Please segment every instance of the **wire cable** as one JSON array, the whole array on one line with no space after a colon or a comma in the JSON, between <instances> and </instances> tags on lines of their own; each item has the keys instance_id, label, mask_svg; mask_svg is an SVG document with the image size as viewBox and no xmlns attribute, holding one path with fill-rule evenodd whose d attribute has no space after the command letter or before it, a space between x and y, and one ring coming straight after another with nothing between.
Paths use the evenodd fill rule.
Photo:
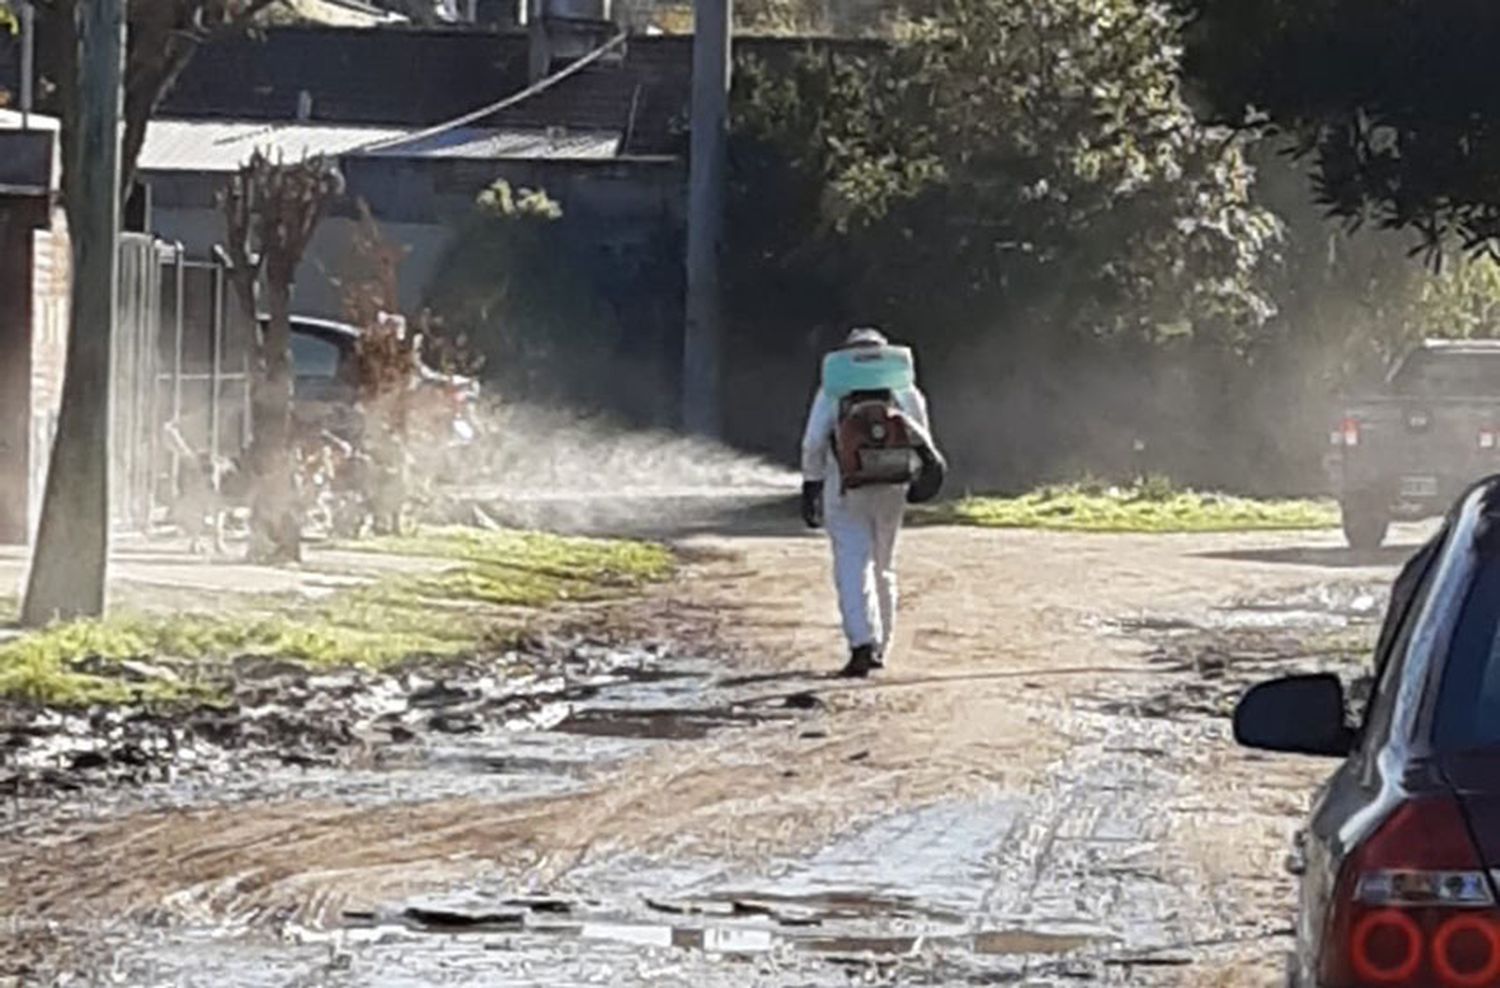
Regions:
<instances>
[{"instance_id":1,"label":"wire cable","mask_svg":"<svg viewBox=\"0 0 1500 988\"><path fill-rule=\"evenodd\" d=\"M467 125L490 115L500 112L549 89L593 64L624 44L628 33L622 32L608 42L555 73L536 82L519 92L455 118L436 124L414 133L393 138L384 138L356 147L345 153L352 154L385 151L421 141Z\"/></svg>"}]
</instances>

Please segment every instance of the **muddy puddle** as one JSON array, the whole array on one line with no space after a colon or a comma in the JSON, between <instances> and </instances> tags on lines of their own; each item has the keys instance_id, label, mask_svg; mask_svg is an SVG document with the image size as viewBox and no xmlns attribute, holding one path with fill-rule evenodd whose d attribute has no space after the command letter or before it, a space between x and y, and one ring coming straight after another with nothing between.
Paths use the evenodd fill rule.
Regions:
<instances>
[{"instance_id":1,"label":"muddy puddle","mask_svg":"<svg viewBox=\"0 0 1500 988\"><path fill-rule=\"evenodd\" d=\"M902 934L840 930L836 922L858 917L912 916L908 904L850 891L832 898L781 896L743 897L726 894L689 903L646 902L648 909L665 915L660 919L622 917L600 909L599 904L573 903L563 899L545 898L540 905L526 900L502 900L498 912L481 907L409 906L395 914L346 916L345 938L363 939L352 931L384 931L387 940L400 939L403 933L450 935L507 933L545 939L664 948L732 957L793 952L811 957L886 958L913 956L927 948L958 951L983 956L1046 956L1077 952L1098 942L1086 934L1048 933L1022 929L964 931L960 917L947 917L954 928L947 932L927 930Z\"/></svg>"},{"instance_id":2,"label":"muddy puddle","mask_svg":"<svg viewBox=\"0 0 1500 988\"><path fill-rule=\"evenodd\" d=\"M282 984L372 985L659 985L1062 984L1086 970L1104 971L1102 957L1116 938L1099 924L1006 921L994 884L1005 846L1020 822L1020 804L965 802L881 817L808 857L791 857L746 871L708 860L608 858L570 873L551 892L518 896L503 886L481 887L344 915L341 922L322 929L282 927L273 938L264 932L180 928L156 931L119 946L113 960L120 983L214 984L217 988Z\"/></svg>"},{"instance_id":3,"label":"muddy puddle","mask_svg":"<svg viewBox=\"0 0 1500 988\"><path fill-rule=\"evenodd\" d=\"M567 935L523 933L449 936L440 947L381 931L368 940L346 937L335 943L263 946L242 942L225 949L210 942L200 946L179 943L156 955L141 950L116 964L109 983L240 988L264 985L412 988L432 986L593 986L644 985L689 988L742 988L746 986L826 988L856 985L1069 984L1101 982L1058 962L1043 964L972 953L985 969L959 968L943 961L932 944L901 945L901 953L874 953L860 942L830 943L826 952L782 944L769 934L625 927L590 923ZM969 947L986 941L978 937L966 941Z\"/></svg>"},{"instance_id":4,"label":"muddy puddle","mask_svg":"<svg viewBox=\"0 0 1500 988\"><path fill-rule=\"evenodd\" d=\"M1223 917L1182 911L1178 875L1158 855L1163 836L1161 801L1174 795L1177 774L1167 765L1148 768L1110 744L1134 735L1111 718L1098 721L1099 734L1062 783L1043 792L949 801L909 811L882 813L812 852L749 867L709 859L608 856L566 873L554 888L521 896L502 883L345 915L331 927L232 931L182 927L135 936L113 955L120 983L212 984L219 988L280 984L397 985L909 985L1138 983L1137 970L1178 960L1195 939L1221 935ZM1171 728L1161 724L1153 741L1166 747ZM1242 935L1258 939L1278 932L1254 928Z\"/></svg>"},{"instance_id":5,"label":"muddy puddle","mask_svg":"<svg viewBox=\"0 0 1500 988\"><path fill-rule=\"evenodd\" d=\"M711 733L794 716L796 712L743 706L734 690L716 690L716 665L665 646L540 639L493 659L407 665L384 673L355 670L316 673L296 664L263 659L242 659L225 700L207 706L170 708L130 707L61 711L11 706L0 708L0 831L13 835L68 819L134 809L272 799L317 798L352 804L406 802L463 797L509 800L570 792L654 742L700 740Z\"/></svg>"},{"instance_id":6,"label":"muddy puddle","mask_svg":"<svg viewBox=\"0 0 1500 988\"><path fill-rule=\"evenodd\" d=\"M1101 710L1147 717L1227 719L1244 691L1258 682L1284 675L1331 672L1344 679L1355 713L1368 697L1371 656L1388 596L1388 585L1381 581L1318 583L1278 598L1237 600L1201 616L1150 615L1114 622L1113 632L1148 644L1152 665L1175 678L1157 688L1100 698Z\"/></svg>"},{"instance_id":7,"label":"muddy puddle","mask_svg":"<svg viewBox=\"0 0 1500 988\"><path fill-rule=\"evenodd\" d=\"M1144 614L1108 622L1106 628L1135 637L1159 638L1207 632L1234 632L1260 630L1303 632L1358 627L1380 620L1388 595L1388 586L1383 582L1345 580L1311 584L1293 592L1273 598L1245 598L1231 601L1203 613L1176 615L1166 612Z\"/></svg>"},{"instance_id":8,"label":"muddy puddle","mask_svg":"<svg viewBox=\"0 0 1500 988\"><path fill-rule=\"evenodd\" d=\"M516 899L504 886L474 888L442 899L393 904L375 912L346 916L343 928L318 933L319 942L340 944L356 971L376 972L395 953L412 972L489 963L523 985L586 984L591 970L607 984L921 985L1107 983L1122 959L1176 946L1190 935L1176 920L1174 876L1143 859L1160 839L1158 799L1175 774L1164 765L1145 776L1120 764L1136 761L1105 744L1133 732L1119 726L1105 729L1066 787L1066 798L1076 801L1063 832L1038 831L1038 821L1059 796L1054 791L951 800L901 812L872 811L866 821L807 854L783 856L753 867L693 856L606 856L569 870L545 896ZM1090 802L1101 792L1112 793L1105 813Z\"/></svg>"}]
</instances>

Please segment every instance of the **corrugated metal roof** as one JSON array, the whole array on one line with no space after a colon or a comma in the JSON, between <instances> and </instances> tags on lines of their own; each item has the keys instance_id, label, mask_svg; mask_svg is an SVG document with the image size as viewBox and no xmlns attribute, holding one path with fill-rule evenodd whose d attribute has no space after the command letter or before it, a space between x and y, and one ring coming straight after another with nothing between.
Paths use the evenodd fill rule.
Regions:
<instances>
[{"instance_id":1,"label":"corrugated metal roof","mask_svg":"<svg viewBox=\"0 0 1500 988\"><path fill-rule=\"evenodd\" d=\"M54 131L60 130L60 123L57 118L32 112L27 120L28 126L32 129ZM23 115L19 112L8 109L0 108L0 130L21 130Z\"/></svg>"},{"instance_id":2,"label":"corrugated metal roof","mask_svg":"<svg viewBox=\"0 0 1500 988\"><path fill-rule=\"evenodd\" d=\"M260 122L203 120L154 120L149 124L139 163L140 170L160 171L235 172L258 148L273 159L295 160L314 155L338 156L375 141L394 139L410 131L406 128L386 127L358 127L305 123L271 124Z\"/></svg>"},{"instance_id":3,"label":"corrugated metal roof","mask_svg":"<svg viewBox=\"0 0 1500 988\"><path fill-rule=\"evenodd\" d=\"M1456 352L1480 352L1489 353L1500 350L1500 340L1483 338L1470 339L1429 338L1423 341L1423 347L1430 350L1436 350Z\"/></svg>"},{"instance_id":4,"label":"corrugated metal roof","mask_svg":"<svg viewBox=\"0 0 1500 988\"><path fill-rule=\"evenodd\" d=\"M408 18L356 0L284 0L279 8L272 8L292 23L301 22L333 27L369 28L381 25L408 22Z\"/></svg>"},{"instance_id":5,"label":"corrugated metal roof","mask_svg":"<svg viewBox=\"0 0 1500 988\"><path fill-rule=\"evenodd\" d=\"M485 159L607 159L617 156L623 136L619 131L599 131L577 132L562 130L460 128L372 152L376 155L411 157Z\"/></svg>"},{"instance_id":6,"label":"corrugated metal roof","mask_svg":"<svg viewBox=\"0 0 1500 988\"><path fill-rule=\"evenodd\" d=\"M150 122L139 165L143 171L235 172L258 148L273 158L291 161L318 154L334 157L357 153L371 143L393 141L416 131L408 128L328 125L312 123L269 124L263 122L161 119ZM463 128L372 153L402 157L481 159L606 159L616 156L623 136L619 132L575 132L558 130Z\"/></svg>"}]
</instances>

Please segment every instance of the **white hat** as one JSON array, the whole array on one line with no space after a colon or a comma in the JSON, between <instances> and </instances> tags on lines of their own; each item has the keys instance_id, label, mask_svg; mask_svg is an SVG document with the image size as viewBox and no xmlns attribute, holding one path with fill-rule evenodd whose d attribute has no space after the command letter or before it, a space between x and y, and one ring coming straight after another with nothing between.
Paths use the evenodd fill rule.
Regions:
<instances>
[{"instance_id":1,"label":"white hat","mask_svg":"<svg viewBox=\"0 0 1500 988\"><path fill-rule=\"evenodd\" d=\"M888 340L884 334L872 327L858 327L851 330L845 340L845 346L860 345L877 345L882 346L888 344Z\"/></svg>"}]
</instances>

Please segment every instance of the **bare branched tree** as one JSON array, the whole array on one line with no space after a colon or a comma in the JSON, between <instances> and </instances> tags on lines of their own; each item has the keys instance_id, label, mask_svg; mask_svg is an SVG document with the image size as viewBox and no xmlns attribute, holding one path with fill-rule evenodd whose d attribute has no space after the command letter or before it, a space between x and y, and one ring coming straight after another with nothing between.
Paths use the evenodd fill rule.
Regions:
<instances>
[{"instance_id":1,"label":"bare branched tree","mask_svg":"<svg viewBox=\"0 0 1500 988\"><path fill-rule=\"evenodd\" d=\"M254 438L251 454L254 489L252 500L251 559L261 562L288 562L301 560L301 519L295 487L295 468L292 452L292 409L293 379L290 348L291 294L297 268L329 203L342 192L342 180L332 164L320 156L289 164L273 162L257 151L233 178L221 198L234 283L247 312L258 317L258 288L263 282L267 319L257 323L257 346L252 367L252 418Z\"/></svg>"}]
</instances>

